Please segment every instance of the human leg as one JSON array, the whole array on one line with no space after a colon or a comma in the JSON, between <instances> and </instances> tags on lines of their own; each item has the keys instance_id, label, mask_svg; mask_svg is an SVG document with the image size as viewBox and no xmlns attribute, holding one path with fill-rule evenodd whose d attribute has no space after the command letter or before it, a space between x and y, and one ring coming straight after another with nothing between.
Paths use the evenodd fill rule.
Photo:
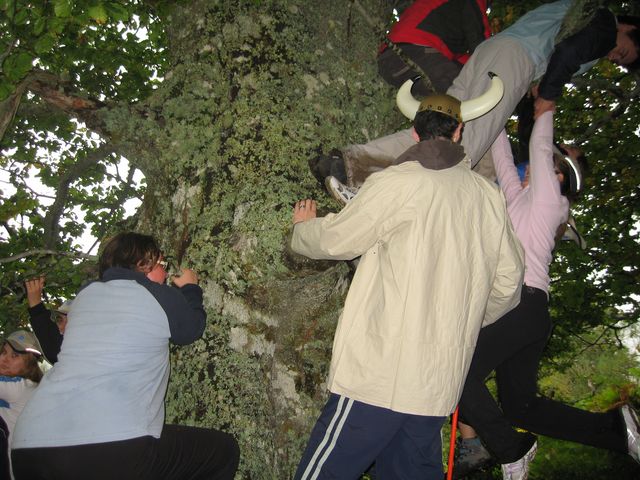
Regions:
<instances>
[{"instance_id":1,"label":"human leg","mask_svg":"<svg viewBox=\"0 0 640 480\"><path fill-rule=\"evenodd\" d=\"M153 463L154 478L161 478L167 480L232 480L238 467L240 452L237 442L230 434L212 429L175 425L165 425L160 438L156 442Z\"/></svg>"},{"instance_id":2,"label":"human leg","mask_svg":"<svg viewBox=\"0 0 640 480\"><path fill-rule=\"evenodd\" d=\"M460 435L456 441L456 447L455 464L453 470L453 479L463 478L472 472L481 468L491 462L492 458L490 454L483 445L475 430L470 426L458 420L458 431Z\"/></svg>"},{"instance_id":3,"label":"human leg","mask_svg":"<svg viewBox=\"0 0 640 480\"><path fill-rule=\"evenodd\" d=\"M455 80L447 93L462 101L477 97L489 89L490 79L487 72L494 72L500 77L504 84L504 95L501 101L487 114L465 123L462 142L466 152L472 159L472 166L477 163L495 140L518 103L529 87L534 75L534 67L526 52L516 40L503 36L498 36L481 43L476 49Z\"/></svg>"},{"instance_id":4,"label":"human leg","mask_svg":"<svg viewBox=\"0 0 640 480\"><path fill-rule=\"evenodd\" d=\"M153 444L155 440L149 436L120 441L62 447L30 448L12 450L12 463L15 480L84 480L88 478L95 480L110 480L116 478L124 480L152 480L158 477L152 476L150 469L150 460L153 456Z\"/></svg>"},{"instance_id":5,"label":"human leg","mask_svg":"<svg viewBox=\"0 0 640 480\"><path fill-rule=\"evenodd\" d=\"M384 169L391 165L395 159L416 143L416 139L412 136L412 129L405 129L392 134L375 139L365 144L355 145L349 145L343 149L343 154L348 182L348 186L360 186L370 174Z\"/></svg>"},{"instance_id":6,"label":"human leg","mask_svg":"<svg viewBox=\"0 0 640 480\"><path fill-rule=\"evenodd\" d=\"M355 401L332 393L311 433L310 438L295 475L295 480L324 479L357 479L368 468L394 437L408 417L412 416ZM380 475L378 468L376 473Z\"/></svg>"},{"instance_id":7,"label":"human leg","mask_svg":"<svg viewBox=\"0 0 640 480\"><path fill-rule=\"evenodd\" d=\"M378 58L378 70L381 77L392 86L399 88L405 81L413 78L423 72L426 74L433 89L427 88L425 83L419 82L411 89L414 94L422 96L435 93L445 93L461 70L462 64L454 60L450 60L436 49L432 47L409 44L402 44L398 46L404 55L423 71L419 72L410 66L394 50L387 48Z\"/></svg>"},{"instance_id":8,"label":"human leg","mask_svg":"<svg viewBox=\"0 0 640 480\"><path fill-rule=\"evenodd\" d=\"M387 479L410 480L419 478L425 480L433 479L442 480L442 449L440 432L446 417L408 415L396 434L376 459L376 471L381 479Z\"/></svg>"},{"instance_id":9,"label":"human leg","mask_svg":"<svg viewBox=\"0 0 640 480\"><path fill-rule=\"evenodd\" d=\"M87 478L94 480L111 480L115 478L126 480L154 480L160 478L164 480L232 480L238 465L239 453L236 441L230 435L211 429L170 425L165 425L160 440L149 436L119 441L63 447L18 449L12 451L15 478L27 480L83 480Z\"/></svg>"},{"instance_id":10,"label":"human leg","mask_svg":"<svg viewBox=\"0 0 640 480\"><path fill-rule=\"evenodd\" d=\"M488 449L500 463L510 463L522 458L535 442L535 437L528 433L517 432L505 416L485 384L485 379L494 369L498 372L506 363L515 363L520 365L520 387L531 396L535 396L537 363L547 341L551 326L540 320L536 312L546 311L546 294L540 290L524 287L519 306L494 323L482 329L479 338L460 402L460 413L463 421L474 427ZM544 296L542 308L539 305L540 295ZM500 377L496 380L500 386Z\"/></svg>"},{"instance_id":11,"label":"human leg","mask_svg":"<svg viewBox=\"0 0 640 480\"><path fill-rule=\"evenodd\" d=\"M498 379L500 401L505 416L512 425L535 433L555 438L620 452L627 453L627 445L625 427L621 412L617 409L606 412L591 412L573 407L537 394L532 395L528 392L523 392L519 386L517 365L509 363L502 367Z\"/></svg>"},{"instance_id":12,"label":"human leg","mask_svg":"<svg viewBox=\"0 0 640 480\"><path fill-rule=\"evenodd\" d=\"M10 447L8 439L9 437L9 430L4 419L0 417L0 478L10 478Z\"/></svg>"}]
</instances>

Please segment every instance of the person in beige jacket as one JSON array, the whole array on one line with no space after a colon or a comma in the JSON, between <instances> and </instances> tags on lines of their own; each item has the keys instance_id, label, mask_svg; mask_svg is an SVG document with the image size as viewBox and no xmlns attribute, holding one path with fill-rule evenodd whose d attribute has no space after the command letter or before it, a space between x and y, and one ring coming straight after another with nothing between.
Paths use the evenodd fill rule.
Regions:
<instances>
[{"instance_id":1,"label":"person in beige jacket","mask_svg":"<svg viewBox=\"0 0 640 480\"><path fill-rule=\"evenodd\" d=\"M314 429L294 479L355 479L375 461L378 478L442 479L440 429L447 415L452 413L460 397L480 328L491 323L518 304L523 276L523 253L508 218L504 198L497 186L470 170L469 160L459 142L461 136L460 103L451 97L427 106L424 99L413 124L421 141L396 160L396 165L368 177L358 195L339 213L316 218L314 200L302 200L294 208L294 229L291 244L293 251L314 259L348 260L361 256L336 329L328 383L330 397Z\"/></svg>"}]
</instances>

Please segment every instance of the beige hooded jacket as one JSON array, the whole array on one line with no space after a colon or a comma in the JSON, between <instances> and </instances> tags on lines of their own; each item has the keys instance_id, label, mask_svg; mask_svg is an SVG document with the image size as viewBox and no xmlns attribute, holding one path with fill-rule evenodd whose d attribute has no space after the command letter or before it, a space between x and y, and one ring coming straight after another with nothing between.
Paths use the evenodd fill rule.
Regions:
<instances>
[{"instance_id":1,"label":"beige hooded jacket","mask_svg":"<svg viewBox=\"0 0 640 480\"><path fill-rule=\"evenodd\" d=\"M467 160L450 167L437 170L425 168L410 156L438 156L438 149L421 142L405 154L405 162L369 176L358 194L340 213L299 223L295 226L292 241L293 250L310 258L346 260L361 256L335 335L328 385L329 391L369 404L404 413L445 417L454 410L461 394L480 328L495 321L518 304L523 275L523 253L510 225L504 199L497 186L470 170Z\"/></svg>"}]
</instances>

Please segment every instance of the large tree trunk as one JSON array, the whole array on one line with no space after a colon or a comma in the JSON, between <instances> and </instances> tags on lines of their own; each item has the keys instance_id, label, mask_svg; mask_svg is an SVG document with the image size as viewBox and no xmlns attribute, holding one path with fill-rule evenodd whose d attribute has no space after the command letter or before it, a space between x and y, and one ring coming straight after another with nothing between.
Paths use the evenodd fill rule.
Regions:
<instances>
[{"instance_id":1,"label":"large tree trunk","mask_svg":"<svg viewBox=\"0 0 640 480\"><path fill-rule=\"evenodd\" d=\"M349 1L202 1L176 8L167 19L173 67L154 96L134 110L114 108L105 120L109 130L131 149L130 159L145 171L149 185L138 228L156 234L166 251L200 273L209 323L203 339L191 347L176 348L167 402L167 421L221 428L236 434L242 449L242 478L286 479L292 476L311 427L326 397L325 382L335 326L350 279L350 267L344 262L312 262L287 253L287 242L294 200L312 196L318 198L321 213L337 209L308 172L307 159L331 147L367 140L398 128L403 120L394 110L393 95L377 76L375 58L379 38ZM361 2L372 18L380 20L384 12L383 0Z\"/></svg>"}]
</instances>

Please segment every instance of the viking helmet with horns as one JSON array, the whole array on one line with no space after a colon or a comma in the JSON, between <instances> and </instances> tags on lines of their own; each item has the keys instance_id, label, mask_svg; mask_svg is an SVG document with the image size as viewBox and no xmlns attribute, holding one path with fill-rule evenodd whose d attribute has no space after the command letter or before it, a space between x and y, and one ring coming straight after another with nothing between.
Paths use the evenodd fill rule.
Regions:
<instances>
[{"instance_id":1,"label":"viking helmet with horns","mask_svg":"<svg viewBox=\"0 0 640 480\"><path fill-rule=\"evenodd\" d=\"M478 97L462 102L452 96L444 94L431 95L424 98L421 102L415 99L411 93L411 88L415 80L407 80L400 88L396 97L396 103L401 112L410 120L414 120L416 113L428 110L442 113L451 117L460 122L468 121L479 117L489 112L502 98L504 91L504 85L500 78L493 72L488 73L491 80L491 84L488 90Z\"/></svg>"}]
</instances>

